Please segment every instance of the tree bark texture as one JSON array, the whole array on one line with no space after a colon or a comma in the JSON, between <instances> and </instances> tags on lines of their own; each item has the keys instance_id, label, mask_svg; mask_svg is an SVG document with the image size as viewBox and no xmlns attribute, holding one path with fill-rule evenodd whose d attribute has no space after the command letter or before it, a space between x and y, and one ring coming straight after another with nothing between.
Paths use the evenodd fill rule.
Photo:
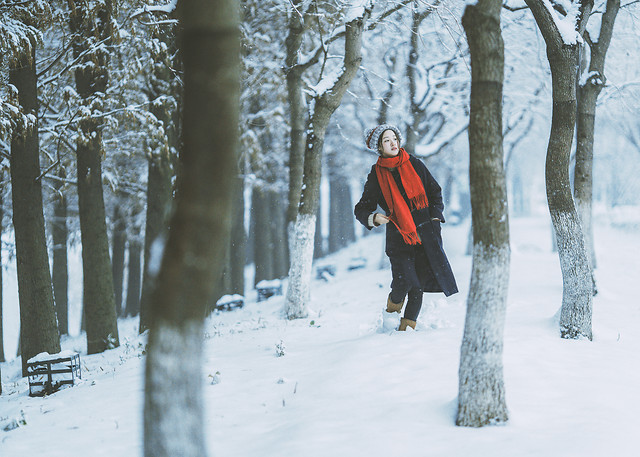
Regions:
<instances>
[{"instance_id":1,"label":"tree bark texture","mask_svg":"<svg viewBox=\"0 0 640 457\"><path fill-rule=\"evenodd\" d=\"M332 174L329 186L329 228L328 251L330 253L335 252L345 247L355 241L355 234L353 212L353 206L350 187L347 179L342 176Z\"/></svg>"},{"instance_id":2,"label":"tree bark texture","mask_svg":"<svg viewBox=\"0 0 640 457\"><path fill-rule=\"evenodd\" d=\"M263 187L254 187L252 195L252 207L251 216L253 220L253 224L254 264L255 268L254 281L254 286L263 280L268 280L273 279L273 245L271 223L272 223L270 211L269 198L269 191Z\"/></svg>"},{"instance_id":3,"label":"tree bark texture","mask_svg":"<svg viewBox=\"0 0 640 457\"><path fill-rule=\"evenodd\" d=\"M152 248L155 242L163 243L167 232L170 213L173 200L173 189L172 180L173 176L172 159L174 152L178 147L178 129L181 122L175 118L177 106L165 102L152 104L151 111L164 131L164 138L154 138L149 145L151 152L148 156L148 172L146 200L147 206L144 247L143 277L140 304L140 318L139 333L149 328L149 305L150 295L155 286L155 276L150 271ZM154 101L171 93L178 105L181 97L180 92L175 83L175 77L171 67L179 63L179 59L172 61L170 54L177 53L175 32L160 29L154 38L167 45L152 47L157 53L153 55L155 63L153 73L150 78L149 98Z\"/></svg>"},{"instance_id":4,"label":"tree bark texture","mask_svg":"<svg viewBox=\"0 0 640 457\"><path fill-rule=\"evenodd\" d=\"M181 161L181 175L178 183L176 207L151 301L151 323L146 364L144 416L144 455L148 457L202 457L206 455L202 386L203 326L207 302L213 292L214 282L222 272L224 252L229 243L233 181L237 174L237 137L239 112L240 44L238 2L230 0L191 0L177 3L182 27L180 43L184 66L184 100Z\"/></svg>"},{"instance_id":5,"label":"tree bark texture","mask_svg":"<svg viewBox=\"0 0 640 457\"><path fill-rule=\"evenodd\" d=\"M55 193L53 204L53 213L54 217L51 226L51 230L53 246L52 279L57 315L59 331L61 335L65 335L69 333L68 317L68 237L67 214L67 201L64 186L62 182L56 180L54 185ZM65 179L66 175L62 166L58 173L58 177Z\"/></svg>"},{"instance_id":6,"label":"tree bark texture","mask_svg":"<svg viewBox=\"0 0 640 457\"><path fill-rule=\"evenodd\" d=\"M294 0L293 7L289 12L288 35L285 42L287 53L285 62L290 123L289 181L288 207L286 216L289 245L293 235L292 231L296 220L300 199L303 177L304 153L304 136L306 113L303 91L302 69L297 66L299 53L301 46L305 27L303 18L299 14L302 4L302 0Z\"/></svg>"},{"instance_id":7,"label":"tree bark texture","mask_svg":"<svg viewBox=\"0 0 640 457\"><path fill-rule=\"evenodd\" d=\"M4 344L3 321L3 268L0 268L0 362L5 362ZM4 226L3 222L4 214L3 208L4 202L4 173L0 171L0 266L3 265L2 260L2 243L1 239L4 231ZM1 393L1 375L0 377L0 395Z\"/></svg>"},{"instance_id":8,"label":"tree bark texture","mask_svg":"<svg viewBox=\"0 0 640 457\"><path fill-rule=\"evenodd\" d=\"M510 254L506 177L503 164L502 123L502 92L504 73L504 47L500 29L501 0L481 0L475 5L467 5L462 21L469 43L472 73L469 132L470 166L470 184L473 236L473 255L472 272L460 358L458 408L456 424L462 426L479 427L508 421L502 362L504 323L505 319L509 276Z\"/></svg>"},{"instance_id":9,"label":"tree bark texture","mask_svg":"<svg viewBox=\"0 0 640 457\"><path fill-rule=\"evenodd\" d=\"M102 137L102 126L99 118L89 115L79 120L78 138L76 142L78 201L81 231L83 268L83 301L87 340L87 350L89 354L98 353L119 346L114 290L102 184L102 156L104 152ZM76 90L85 103L99 110L99 100L106 92L108 84L108 66L109 56L106 47L112 34L112 4L110 0L102 0L94 6L85 1L68 0L70 11L70 29L75 35L73 48L75 58L84 53L82 64L75 70ZM95 41L102 41L106 45L95 47Z\"/></svg>"},{"instance_id":10,"label":"tree bark texture","mask_svg":"<svg viewBox=\"0 0 640 457\"><path fill-rule=\"evenodd\" d=\"M128 247L128 275L126 300L124 310L124 314L127 316L135 316L139 314L140 306L141 282L141 261L142 243L136 238L129 240Z\"/></svg>"},{"instance_id":11,"label":"tree bark texture","mask_svg":"<svg viewBox=\"0 0 640 457\"><path fill-rule=\"evenodd\" d=\"M307 317L313 255L313 234L315 229L316 217L319 206L322 156L325 134L330 118L340 104L343 96L358 71L362 58L361 52L364 24L372 12L368 7L362 16L354 19L346 24L345 49L342 71L331 88L314 97L314 109L311 116L305 151L303 184L295 231L289 276L289 282L285 302L285 312L289 319L302 318Z\"/></svg>"},{"instance_id":12,"label":"tree bark texture","mask_svg":"<svg viewBox=\"0 0 640 457\"><path fill-rule=\"evenodd\" d=\"M418 67L419 51L419 46L421 42L420 31L420 25L434 10L441 0L435 0L427 5L425 10L419 12L418 7L419 2L413 2L412 7L412 22L409 40L409 52L406 70L406 73L409 84L410 113L411 117L406 129L406 138L404 146L408 151L413 153L418 143L418 139L423 133L426 114L425 98L429 91L423 95L422 99L418 99L418 84L417 80L419 71Z\"/></svg>"},{"instance_id":13,"label":"tree bark texture","mask_svg":"<svg viewBox=\"0 0 640 457\"><path fill-rule=\"evenodd\" d=\"M597 291L595 276L593 271L596 267L596 260L593 237L592 218L593 183L593 153L596 107L598 97L606 82L604 67L607 50L610 44L616 17L620 7L620 0L608 0L605 13L602 18L600 31L597 42L588 41L590 50L590 59L587 77L578 85L577 94L576 161L574 173L574 197L579 217L584 231L592 269L592 281L594 296Z\"/></svg>"},{"instance_id":14,"label":"tree bark texture","mask_svg":"<svg viewBox=\"0 0 640 457\"><path fill-rule=\"evenodd\" d=\"M60 340L56 316L45 234L42 194L39 157L37 81L35 62L35 50L17 57L10 65L9 83L14 85L18 91L19 100L22 110L22 122L14 130L11 142L10 166L12 191L13 219L15 238L21 333L20 339L22 360L22 373L25 377L28 359L42 352L56 353L60 352Z\"/></svg>"},{"instance_id":15,"label":"tree bark texture","mask_svg":"<svg viewBox=\"0 0 640 457\"><path fill-rule=\"evenodd\" d=\"M122 314L122 306L125 256L126 238L126 226L125 217L120 206L120 199L118 198L115 205L113 215L113 220L112 239L111 243L112 253L111 257L116 313L117 317Z\"/></svg>"},{"instance_id":16,"label":"tree bark texture","mask_svg":"<svg viewBox=\"0 0 640 457\"><path fill-rule=\"evenodd\" d=\"M569 172L570 153L576 121L577 102L576 97L578 54L578 43L570 44L565 43L543 0L525 0L531 10L547 45L547 54L552 76L552 97L553 101L552 122L545 167L547 200L557 242L563 281L563 295L559 326L562 338L577 338L582 336L592 340L592 288L591 271L584 234L573 199L570 185ZM593 4L593 0L583 0L580 7L580 16L576 26L576 32L582 35Z\"/></svg>"},{"instance_id":17,"label":"tree bark texture","mask_svg":"<svg viewBox=\"0 0 640 457\"><path fill-rule=\"evenodd\" d=\"M230 240L230 249L232 254L230 257L230 276L231 288L230 293L234 294L245 295L245 286L244 273L246 261L247 235L246 237L244 210L245 206L244 191L244 178L240 175L235 179L234 186L233 223Z\"/></svg>"},{"instance_id":18,"label":"tree bark texture","mask_svg":"<svg viewBox=\"0 0 640 457\"><path fill-rule=\"evenodd\" d=\"M144 249L144 262L139 331L143 332L149 328L150 318L150 299L151 293L155 287L155 276L150 270L154 243L163 243L163 239L167 232L169 216L172 204L172 169L168 149L149 156L148 163L147 206Z\"/></svg>"},{"instance_id":19,"label":"tree bark texture","mask_svg":"<svg viewBox=\"0 0 640 457\"><path fill-rule=\"evenodd\" d=\"M273 247L273 278L283 278L287 275L289 267L288 246L288 233L286 221L286 210L283 210L282 201L286 198L286 194L279 190L274 190L271 194L270 205L272 217L272 222L270 226L272 231Z\"/></svg>"}]
</instances>

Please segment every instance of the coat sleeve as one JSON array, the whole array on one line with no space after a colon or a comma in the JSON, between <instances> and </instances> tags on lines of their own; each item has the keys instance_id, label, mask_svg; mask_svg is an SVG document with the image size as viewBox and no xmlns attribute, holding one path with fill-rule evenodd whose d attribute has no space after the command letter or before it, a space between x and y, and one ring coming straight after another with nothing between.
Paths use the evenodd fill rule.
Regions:
<instances>
[{"instance_id":1,"label":"coat sleeve","mask_svg":"<svg viewBox=\"0 0 640 457\"><path fill-rule=\"evenodd\" d=\"M368 222L369 216L374 213L378 206L379 196L381 193L374 167L373 166L367 178L361 198L355 206L354 213L357 220L365 227L370 230L373 228Z\"/></svg>"},{"instance_id":2,"label":"coat sleeve","mask_svg":"<svg viewBox=\"0 0 640 457\"><path fill-rule=\"evenodd\" d=\"M422 161L414 157L411 157L415 160L412 160L414 167L420 176L425 187L425 191L429 202L429 211L431 218L438 218L442 223L446 222L443 215L444 207L442 196L442 190L440 186L432 175Z\"/></svg>"}]
</instances>

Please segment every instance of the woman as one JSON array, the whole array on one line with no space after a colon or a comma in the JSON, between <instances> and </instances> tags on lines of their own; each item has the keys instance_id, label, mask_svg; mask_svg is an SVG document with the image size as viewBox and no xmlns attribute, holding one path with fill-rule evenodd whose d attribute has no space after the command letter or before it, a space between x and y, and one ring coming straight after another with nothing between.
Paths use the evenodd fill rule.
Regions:
<instances>
[{"instance_id":1,"label":"woman","mask_svg":"<svg viewBox=\"0 0 640 457\"><path fill-rule=\"evenodd\" d=\"M409 154L401 147L402 135L398 128L392 125L384 124L365 131L365 142L368 149L377 151L380 156L368 176L361 199L355 206L355 216L368 230L381 225L386 225L386 254L390 260L392 272L391 292L388 297L386 313L401 313L405 299L408 295L406 307L398 329L404 332L408 326L414 329L421 307L424 292L443 292L447 297L458 291L454 276L442 247L441 229L440 224L444 222L441 189L422 161ZM376 212L377 207L383 208L384 214Z\"/></svg>"}]
</instances>

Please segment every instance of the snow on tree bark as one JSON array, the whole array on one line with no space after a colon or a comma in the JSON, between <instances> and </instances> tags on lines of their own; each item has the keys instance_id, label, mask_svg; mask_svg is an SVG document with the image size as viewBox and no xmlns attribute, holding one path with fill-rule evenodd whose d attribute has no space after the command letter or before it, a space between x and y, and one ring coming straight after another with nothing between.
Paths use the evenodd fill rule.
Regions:
<instances>
[{"instance_id":1,"label":"snow on tree bark","mask_svg":"<svg viewBox=\"0 0 640 457\"><path fill-rule=\"evenodd\" d=\"M35 116L38 110L36 64L35 50L32 48L24 51L10 62L9 81L18 91L18 101L21 108L11 140L10 164L14 228L16 249L16 263L21 327L20 340L22 360L22 375L26 376L27 360L41 352L56 353L60 351L60 338L57 324L45 234L39 154L39 133L38 122Z\"/></svg>"},{"instance_id":2,"label":"snow on tree bark","mask_svg":"<svg viewBox=\"0 0 640 457\"><path fill-rule=\"evenodd\" d=\"M325 134L330 118L340 104L341 100L359 68L361 61L362 35L365 23L371 12L372 4L368 2L362 14L345 24L345 50L343 64L337 72L325 77L311 90L315 90L306 143L302 192L295 229L296 233L290 258L289 284L285 304L285 313L289 319L307 317L313 253L313 245L316 216L319 206L322 156ZM308 224L313 224L312 229Z\"/></svg>"},{"instance_id":3,"label":"snow on tree bark","mask_svg":"<svg viewBox=\"0 0 640 457\"><path fill-rule=\"evenodd\" d=\"M86 2L68 0L70 28L74 35L73 49L75 58L82 58L75 71L76 88L83 101L82 116L78 121L76 148L79 220L81 227L83 270L83 298L88 354L98 353L119 346L116 310L102 183L103 121L100 116L109 81L109 54L107 46L114 32L112 19L113 7L111 0L102 0L91 5ZM102 42L102 46L95 46L96 41Z\"/></svg>"},{"instance_id":4,"label":"snow on tree bark","mask_svg":"<svg viewBox=\"0 0 640 457\"><path fill-rule=\"evenodd\" d=\"M467 5L462 21L470 48L472 76L469 125L470 179L473 237L473 256L472 271L460 360L457 425L476 427L506 422L508 418L504 387L502 359L504 326L509 278L510 254L506 178L503 163L502 124L502 96L504 73L504 48L500 28L501 0L481 0L475 5Z\"/></svg>"},{"instance_id":5,"label":"snow on tree bark","mask_svg":"<svg viewBox=\"0 0 640 457\"><path fill-rule=\"evenodd\" d=\"M308 315L307 303L310 296L310 280L312 272L312 266L314 246L314 238L316 226L316 218L315 214L309 215L300 214L297 219L294 232L293 247L293 254L290 261L289 280L286 297L286 314L289 319L306 318Z\"/></svg>"},{"instance_id":6,"label":"snow on tree bark","mask_svg":"<svg viewBox=\"0 0 640 457\"><path fill-rule=\"evenodd\" d=\"M292 250L293 231L297 215L300 198L303 176L304 150L305 106L304 102L302 74L304 69L297 66L304 32L304 22L300 12L302 5L302 0L297 0L292 3L292 9L289 13L288 30L288 35L285 41L287 54L285 62L289 111L290 117L289 184L288 206L286 219L287 231L289 238L289 252Z\"/></svg>"},{"instance_id":7,"label":"snow on tree bark","mask_svg":"<svg viewBox=\"0 0 640 457\"><path fill-rule=\"evenodd\" d=\"M559 18L557 12L549 10L548 5L544 0L525 0L529 7L547 44L547 55L552 75L553 101L552 122L545 167L547 200L557 242L563 281L563 299L559 325L561 336L565 338L592 337L591 317L592 313L592 287L591 272L584 234L572 196L569 177L569 167L571 147L576 121L577 102L576 97L578 57L578 40L570 37L583 35L593 4L592 0L574 0L571 7L580 6L578 10L563 19ZM573 35L567 32L573 28Z\"/></svg>"},{"instance_id":8,"label":"snow on tree bark","mask_svg":"<svg viewBox=\"0 0 640 457\"><path fill-rule=\"evenodd\" d=\"M240 61L239 7L235 0L190 0L179 3L178 12L182 24L180 44L184 67L184 97L182 131L181 172L177 187L175 212L171 218L168 238L150 302L151 317L146 365L144 418L144 455L150 457L206 457L202 389L202 359L203 327L206 307L223 267L230 236L233 183L237 173ZM152 263L150 273L156 273Z\"/></svg>"},{"instance_id":9,"label":"snow on tree bark","mask_svg":"<svg viewBox=\"0 0 640 457\"><path fill-rule=\"evenodd\" d=\"M612 37L615 20L620 6L620 0L608 0L596 42L585 31L585 35L590 51L590 59L587 77L579 81L577 98L576 159L574 174L574 196L578 214L584 230L592 271L592 284L594 295L597 291L594 270L596 266L596 259L593 241L592 214L593 186L593 154L596 106L598 97L605 85L604 65L607 52Z\"/></svg>"}]
</instances>

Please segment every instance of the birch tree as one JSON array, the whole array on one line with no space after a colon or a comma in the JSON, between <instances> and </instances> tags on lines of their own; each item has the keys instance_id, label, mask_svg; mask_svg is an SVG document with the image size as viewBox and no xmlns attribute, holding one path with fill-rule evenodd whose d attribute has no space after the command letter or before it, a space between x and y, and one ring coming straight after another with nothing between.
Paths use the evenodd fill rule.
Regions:
<instances>
[{"instance_id":1,"label":"birch tree","mask_svg":"<svg viewBox=\"0 0 640 457\"><path fill-rule=\"evenodd\" d=\"M562 338L577 338L582 336L592 340L592 293L591 272L584 234L572 196L569 175L569 167L571 148L575 128L577 103L576 96L579 42L584 31L593 5L593 0L556 1L552 0L525 0L531 11L546 43L548 59L552 77L552 96L553 102L552 123L546 158L545 174L547 201L558 245L558 251L563 280L563 294L559 325Z\"/></svg>"},{"instance_id":2,"label":"birch tree","mask_svg":"<svg viewBox=\"0 0 640 457\"><path fill-rule=\"evenodd\" d=\"M239 103L240 56L239 5L235 0L187 0L178 4L178 17L181 23L180 47L184 66L184 99L181 160L181 172L176 195L176 209L170 221L170 230L151 300L151 317L145 380L144 425L144 455L150 457L202 457L206 455L202 385L203 335L205 309L223 265L224 253L228 245L231 220L231 199L234 179L237 174L237 142Z\"/></svg>"},{"instance_id":3,"label":"birch tree","mask_svg":"<svg viewBox=\"0 0 640 457\"><path fill-rule=\"evenodd\" d=\"M605 69L605 59L612 37L615 20L620 7L620 0L607 0L605 11L601 13L600 28L593 33L585 29L584 36L589 52L588 67L580 77L578 84L577 101L576 152L574 176L574 196L577 209L584 232L592 270L592 282L594 295L597 291L594 270L596 266L596 260L593 242L592 213L593 187L593 153L596 107L598 96L606 84ZM586 54L587 47L582 46Z\"/></svg>"},{"instance_id":4,"label":"birch tree","mask_svg":"<svg viewBox=\"0 0 640 457\"><path fill-rule=\"evenodd\" d=\"M469 136L470 165L469 172L471 195L473 238L473 258L471 279L460 359L457 425L477 427L508 421L502 366L503 336L509 278L510 252L506 181L503 163L502 122L502 90L504 74L504 48L500 27L501 0L480 0L466 7L462 21L469 43L472 75L470 105Z\"/></svg>"}]
</instances>

